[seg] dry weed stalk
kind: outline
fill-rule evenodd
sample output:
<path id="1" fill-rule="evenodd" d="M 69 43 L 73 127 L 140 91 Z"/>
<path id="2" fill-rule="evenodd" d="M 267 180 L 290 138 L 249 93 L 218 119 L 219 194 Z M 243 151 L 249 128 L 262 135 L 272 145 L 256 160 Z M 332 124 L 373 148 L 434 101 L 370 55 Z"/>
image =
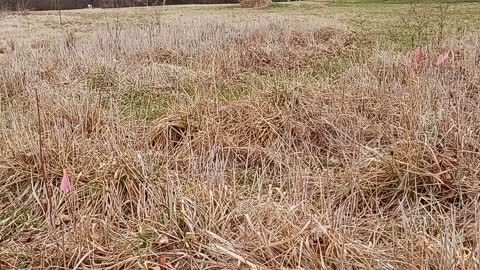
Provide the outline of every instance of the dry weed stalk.
<path id="1" fill-rule="evenodd" d="M 44 155 L 43 154 L 44 149 L 43 140 L 43 125 L 41 117 L 41 113 L 40 100 L 38 94 L 38 90 L 35 90 L 35 101 L 37 110 L 38 128 L 38 145 L 39 153 L 40 169 L 43 180 L 43 186 L 46 196 L 47 206 L 47 210 L 43 209 L 43 213 L 47 216 L 50 223 L 50 227 L 54 226 L 52 215 L 52 203 L 51 199 L 52 195 L 51 186 L 48 180 L 46 172 Z"/>

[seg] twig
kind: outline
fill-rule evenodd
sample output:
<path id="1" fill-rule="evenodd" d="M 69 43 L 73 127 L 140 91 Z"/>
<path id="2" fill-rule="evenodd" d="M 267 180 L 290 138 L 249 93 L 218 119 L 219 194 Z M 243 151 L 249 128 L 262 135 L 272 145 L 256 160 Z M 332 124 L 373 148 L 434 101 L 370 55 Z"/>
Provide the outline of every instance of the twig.
<path id="1" fill-rule="evenodd" d="M 59 18 L 60 25 L 63 27 L 62 17 L 61 14 L 61 10 L 59 5 L 59 1 L 57 0 L 55 2 L 55 8 L 57 9 Z"/>
<path id="2" fill-rule="evenodd" d="M 43 131 L 43 127 L 41 119 L 41 111 L 39 98 L 37 89 L 35 89 L 35 94 L 37 111 L 38 123 L 38 134 L 39 150 L 40 160 L 41 172 L 44 183 L 44 190 L 46 191 L 47 199 L 47 213 L 49 220 L 50 226 L 54 226 L 53 220 L 52 217 L 52 204 L 51 199 L 52 193 L 48 183 L 45 166 L 45 162 L 43 154 L 43 136 L 42 138 Z"/>

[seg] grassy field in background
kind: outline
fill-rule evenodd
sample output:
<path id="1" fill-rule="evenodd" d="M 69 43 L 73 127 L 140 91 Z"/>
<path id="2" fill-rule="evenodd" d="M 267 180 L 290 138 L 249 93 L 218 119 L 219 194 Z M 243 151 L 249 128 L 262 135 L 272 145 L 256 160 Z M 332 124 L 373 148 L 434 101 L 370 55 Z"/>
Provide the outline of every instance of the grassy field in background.
<path id="1" fill-rule="evenodd" d="M 385 1 L 360 0 L 338 1 L 333 3 L 328 1 L 310 2 L 277 2 L 270 8 L 245 11 L 237 5 L 198 5 L 155 7 L 145 7 L 114 9 L 74 10 L 63 11 L 59 17 L 57 11 L 27 12 L 29 16 L 17 16 L 13 13 L 7 13 L 0 17 L 3 25 L 0 34 L 4 43 L 12 39 L 29 42 L 40 43 L 50 40 L 50 35 L 61 36 L 71 32 L 76 35 L 89 34 L 96 29 L 110 27 L 114 24 L 119 24 L 123 27 L 130 27 L 134 25 L 143 25 L 152 20 L 160 20 L 173 16 L 187 16 L 213 14 L 221 16 L 234 16 L 272 14 L 283 16 L 293 16 L 299 19 L 305 17 L 314 18 L 325 23 L 338 24 L 369 35 L 372 39 L 388 47 L 394 47 L 398 49 L 414 47 L 418 43 L 428 43 L 432 35 L 444 30 L 443 35 L 460 34 L 469 29 L 475 29 L 479 28 L 480 14 L 479 3 L 475 1 Z M 60 19 L 64 22 L 61 26 Z"/>
<path id="2" fill-rule="evenodd" d="M 480 30 L 480 4 L 473 1 L 336 1 L 278 2 L 267 8 L 243 9 L 238 5 L 199 5 L 85 10 L 0 12 L 0 269 L 241 269 L 475 269 L 480 267 L 480 180 Z M 65 193 L 59 186 L 66 171 L 73 189 Z"/>

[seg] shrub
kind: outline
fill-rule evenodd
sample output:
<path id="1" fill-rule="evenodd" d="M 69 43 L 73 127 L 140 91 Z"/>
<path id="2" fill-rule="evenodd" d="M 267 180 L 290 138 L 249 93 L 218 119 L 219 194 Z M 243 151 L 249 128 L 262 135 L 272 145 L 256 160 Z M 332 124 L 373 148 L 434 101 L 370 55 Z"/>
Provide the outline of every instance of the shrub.
<path id="1" fill-rule="evenodd" d="M 272 4 L 272 0 L 241 0 L 240 3 L 241 7 L 246 8 L 251 8 L 266 7 L 270 6 Z"/>

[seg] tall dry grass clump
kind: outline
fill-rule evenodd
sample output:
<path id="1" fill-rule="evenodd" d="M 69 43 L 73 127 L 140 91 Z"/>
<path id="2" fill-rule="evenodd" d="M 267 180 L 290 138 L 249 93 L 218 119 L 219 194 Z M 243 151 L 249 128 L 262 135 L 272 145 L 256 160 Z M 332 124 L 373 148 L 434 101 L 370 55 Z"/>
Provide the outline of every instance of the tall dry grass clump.
<path id="1" fill-rule="evenodd" d="M 241 7 L 246 8 L 261 8 L 268 7 L 272 5 L 272 0 L 241 0 L 240 3 Z"/>
<path id="2" fill-rule="evenodd" d="M 106 29 L 84 39 L 60 40 L 50 46 L 13 52 L 0 66 L 0 269 L 44 269 L 48 267 L 82 269 L 475 269 L 480 248 L 478 215 L 480 186 L 478 182 L 480 111 L 478 107 L 480 40 L 478 32 L 442 43 L 443 48 L 455 50 L 457 57 L 441 67 L 434 64 L 437 47 L 423 48 L 426 56 L 418 70 L 410 70 L 410 53 L 380 50 L 348 30 L 323 26 L 315 21 L 299 21 L 264 15 L 229 19 L 213 16 L 155 21 L 140 29 Z M 73 191 L 65 194 L 58 188 L 65 168 L 73 184 Z M 39 93 L 41 126 L 38 130 L 35 90 Z M 43 141 L 43 161 L 38 143 L 39 134 Z M 50 199 L 51 213 L 44 211 Z M 46 179 L 41 175 L 44 162 Z"/>

